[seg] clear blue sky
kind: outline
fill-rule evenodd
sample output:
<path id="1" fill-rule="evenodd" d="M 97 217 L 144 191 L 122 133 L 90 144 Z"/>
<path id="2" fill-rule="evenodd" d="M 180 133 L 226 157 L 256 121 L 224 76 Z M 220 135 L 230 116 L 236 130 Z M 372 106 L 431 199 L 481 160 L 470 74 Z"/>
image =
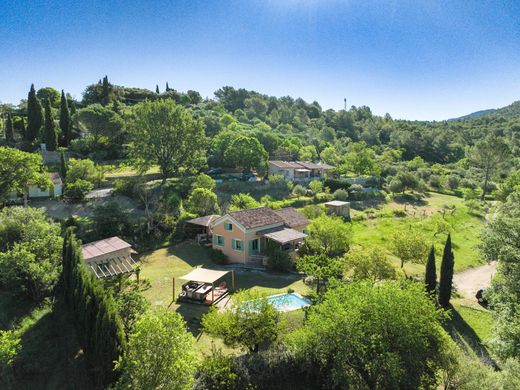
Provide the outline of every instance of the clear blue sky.
<path id="1" fill-rule="evenodd" d="M 13 1 L 0 0 L 0 102 L 17 102 L 27 94 L 30 84 L 64 89 L 79 99 L 84 88 L 107 74 L 113 83 L 154 89 L 157 83 L 163 89 L 166 81 L 179 90 L 193 89 L 210 98 L 215 90 L 224 85 L 242 87 L 277 96 L 289 95 L 310 101 L 317 100 L 325 108 L 342 109 L 344 96 L 348 105 L 369 105 L 376 114 L 390 113 L 395 118 L 420 119 L 446 119 L 482 109 L 500 107 L 520 99 L 520 1 L 497 1 L 317 0 L 159 1 Z"/>

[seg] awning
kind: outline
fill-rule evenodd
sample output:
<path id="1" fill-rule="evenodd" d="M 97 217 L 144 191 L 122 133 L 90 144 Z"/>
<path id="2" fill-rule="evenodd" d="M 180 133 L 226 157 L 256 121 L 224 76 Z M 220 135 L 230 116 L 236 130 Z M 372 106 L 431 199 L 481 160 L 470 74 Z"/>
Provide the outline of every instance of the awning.
<path id="1" fill-rule="evenodd" d="M 307 169 L 295 169 L 296 172 L 311 172 L 311 170 Z"/>
<path id="2" fill-rule="evenodd" d="M 338 207 L 339 207 L 351 204 L 348 202 L 335 200 L 333 201 L 325 202 L 324 204 L 329 206 Z"/>
<path id="3" fill-rule="evenodd" d="M 273 231 L 263 234 L 263 236 L 278 243 L 283 244 L 299 240 L 303 240 L 308 235 L 302 232 L 289 228 L 284 228 L 280 230 Z"/>
<path id="4" fill-rule="evenodd" d="M 207 227 L 215 220 L 221 216 L 218 215 L 207 215 L 209 216 L 205 216 L 188 220 L 186 222 L 188 223 L 197 225 Z"/>
<path id="5" fill-rule="evenodd" d="M 205 283 L 213 283 L 220 279 L 232 271 L 221 271 L 213 270 L 202 268 L 197 268 L 186 275 L 180 277 L 180 279 L 188 280 L 193 281 Z"/>

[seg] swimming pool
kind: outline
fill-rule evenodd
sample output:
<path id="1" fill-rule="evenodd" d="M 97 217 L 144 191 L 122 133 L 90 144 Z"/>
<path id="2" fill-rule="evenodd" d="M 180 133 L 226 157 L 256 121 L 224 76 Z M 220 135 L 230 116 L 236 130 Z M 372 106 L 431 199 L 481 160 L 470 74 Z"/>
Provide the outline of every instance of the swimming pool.
<path id="1" fill-rule="evenodd" d="M 268 302 L 273 305 L 276 310 L 280 312 L 284 312 L 291 311 L 303 308 L 311 305 L 311 301 L 303 297 L 297 293 L 287 293 L 283 294 L 279 294 L 267 297 Z"/>

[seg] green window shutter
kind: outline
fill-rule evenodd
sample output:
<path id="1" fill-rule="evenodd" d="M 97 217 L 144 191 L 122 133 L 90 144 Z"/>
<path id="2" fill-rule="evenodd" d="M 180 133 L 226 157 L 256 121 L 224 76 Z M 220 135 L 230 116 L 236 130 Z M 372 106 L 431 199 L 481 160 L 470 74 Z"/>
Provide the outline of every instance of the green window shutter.
<path id="1" fill-rule="evenodd" d="M 217 245 L 217 236 L 215 235 L 214 234 L 212 238 L 213 244 L 213 245 Z"/>
<path id="2" fill-rule="evenodd" d="M 248 243 L 248 251 L 249 255 L 252 255 L 253 253 L 253 240 L 250 240 Z"/>

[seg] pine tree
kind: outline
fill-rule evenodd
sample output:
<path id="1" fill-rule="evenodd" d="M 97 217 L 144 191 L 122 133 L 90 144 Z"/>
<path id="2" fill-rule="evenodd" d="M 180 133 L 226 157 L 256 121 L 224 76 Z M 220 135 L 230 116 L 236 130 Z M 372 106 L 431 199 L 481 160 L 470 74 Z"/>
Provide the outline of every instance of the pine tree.
<path id="1" fill-rule="evenodd" d="M 156 94 L 160 94 L 159 88 L 157 84 L 156 87 Z"/>
<path id="2" fill-rule="evenodd" d="M 70 113 L 67 100 L 63 90 L 61 92 L 60 112 L 59 117 L 59 126 L 61 130 L 62 136 L 60 139 L 61 146 L 65 147 L 69 146 L 70 140 L 70 128 L 71 120 Z"/>
<path id="3" fill-rule="evenodd" d="M 435 255 L 434 246 L 432 245 L 426 266 L 425 275 L 425 281 L 426 291 L 431 295 L 429 296 L 435 297 L 436 287 L 437 282 L 436 279 L 436 272 Z"/>
<path id="4" fill-rule="evenodd" d="M 452 288 L 452 284 L 454 269 L 454 256 L 452 250 L 451 235 L 449 234 L 447 238 L 446 243 L 444 249 L 440 272 L 439 295 L 439 304 L 444 307 L 448 307 L 451 297 Z"/>
<path id="5" fill-rule="evenodd" d="M 14 136 L 13 123 L 12 118 L 10 113 L 8 113 L 5 125 L 5 134 L 6 142 L 9 144 L 14 143 Z"/>
<path id="6" fill-rule="evenodd" d="M 67 175 L 67 168 L 64 153 L 62 152 L 60 156 L 60 174 L 62 179 L 65 180 Z"/>
<path id="7" fill-rule="evenodd" d="M 39 100 L 36 95 L 34 84 L 32 84 L 29 94 L 28 93 L 27 110 L 28 122 L 26 134 L 26 140 L 31 143 L 34 142 L 39 135 L 44 122 L 43 111 L 41 104 Z"/>
<path id="8" fill-rule="evenodd" d="M 52 110 L 49 98 L 45 102 L 45 118 L 44 139 L 46 146 L 47 150 L 52 151 L 56 151 L 58 144 L 58 138 L 56 128 L 52 114 Z"/>

